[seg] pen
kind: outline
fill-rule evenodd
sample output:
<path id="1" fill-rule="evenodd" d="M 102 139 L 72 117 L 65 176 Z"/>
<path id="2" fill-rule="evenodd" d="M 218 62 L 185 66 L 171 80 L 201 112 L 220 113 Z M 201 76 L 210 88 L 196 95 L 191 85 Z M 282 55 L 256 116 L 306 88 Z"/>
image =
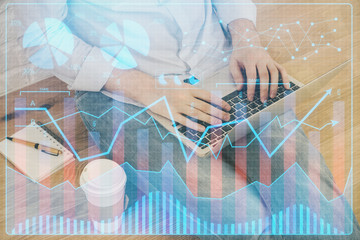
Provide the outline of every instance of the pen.
<path id="1" fill-rule="evenodd" d="M 38 143 L 35 143 L 24 140 L 11 137 L 6 137 L 6 139 L 10 140 L 10 141 L 22 144 L 39 150 L 42 152 L 52 155 L 57 156 L 62 153 L 62 151 L 55 148 L 50 147 L 42 145 Z"/>

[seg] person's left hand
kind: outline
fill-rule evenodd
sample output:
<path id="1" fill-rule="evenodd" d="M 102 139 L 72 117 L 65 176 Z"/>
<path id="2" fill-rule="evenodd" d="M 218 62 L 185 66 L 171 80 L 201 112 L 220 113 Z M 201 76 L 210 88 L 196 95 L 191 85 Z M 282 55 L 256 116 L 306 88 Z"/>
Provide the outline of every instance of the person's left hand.
<path id="1" fill-rule="evenodd" d="M 279 74 L 281 75 L 283 84 L 286 89 L 290 89 L 290 86 L 287 74 L 284 68 L 270 57 L 267 51 L 260 45 L 260 40 L 253 24 L 247 20 L 242 19 L 229 24 L 229 28 L 232 36 L 233 50 L 229 63 L 229 67 L 235 83 L 237 84 L 237 89 L 241 90 L 246 81 L 247 87 L 247 94 L 250 101 L 254 99 L 256 84 L 256 79 L 260 78 L 260 98 L 262 102 L 265 102 L 269 97 L 274 98 L 277 92 L 279 78 Z M 252 39 L 246 42 L 246 38 Z"/>

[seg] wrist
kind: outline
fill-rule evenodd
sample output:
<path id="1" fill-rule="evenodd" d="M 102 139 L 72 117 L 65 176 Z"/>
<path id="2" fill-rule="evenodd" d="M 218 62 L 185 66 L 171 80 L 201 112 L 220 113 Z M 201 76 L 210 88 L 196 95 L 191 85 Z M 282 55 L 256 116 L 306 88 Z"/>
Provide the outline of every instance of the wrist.
<path id="1" fill-rule="evenodd" d="M 111 76 L 107 82 L 104 87 L 105 90 L 111 92 L 115 94 L 120 94 L 128 98 L 130 98 L 142 104 L 146 105 L 152 102 L 153 98 L 157 98 L 154 96 L 155 90 L 154 78 L 149 75 L 142 72 L 134 69 L 130 70 L 126 70 L 114 69 Z"/>

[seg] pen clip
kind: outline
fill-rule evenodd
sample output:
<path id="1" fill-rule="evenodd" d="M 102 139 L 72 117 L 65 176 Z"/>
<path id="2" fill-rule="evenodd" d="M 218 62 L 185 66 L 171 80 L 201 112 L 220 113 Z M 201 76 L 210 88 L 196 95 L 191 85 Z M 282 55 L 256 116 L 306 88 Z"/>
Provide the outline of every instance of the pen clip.
<path id="1" fill-rule="evenodd" d="M 55 154 L 42 149 L 41 152 L 54 156 L 59 156 L 59 151 Z"/>

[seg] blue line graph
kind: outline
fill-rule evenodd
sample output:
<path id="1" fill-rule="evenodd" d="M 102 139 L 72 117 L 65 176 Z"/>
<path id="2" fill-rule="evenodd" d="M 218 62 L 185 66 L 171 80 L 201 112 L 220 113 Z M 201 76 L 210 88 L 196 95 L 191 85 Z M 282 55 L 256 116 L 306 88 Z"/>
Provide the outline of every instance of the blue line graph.
<path id="1" fill-rule="evenodd" d="M 151 192 L 141 200 L 142 205 L 147 207 L 148 213 L 146 214 L 143 207 L 144 215 L 140 214 L 137 209 L 130 207 L 120 215 L 100 221 L 99 229 L 95 228 L 93 221 L 87 220 L 81 220 L 66 218 L 66 225 L 63 216 L 52 215 L 40 216 L 26 219 L 25 222 L 20 222 L 11 231 L 10 235 L 49 235 L 52 221 L 52 231 L 51 235 L 62 235 L 67 234 L 80 235 L 159 235 L 161 230 L 162 235 L 222 235 L 309 235 L 348 235 L 343 231 L 338 231 L 338 228 L 327 219 L 318 217 L 317 213 L 308 206 L 301 204 L 295 204 L 283 210 L 271 215 L 271 221 L 269 221 L 269 216 L 240 223 L 225 223 L 225 224 L 210 222 L 210 228 L 207 227 L 207 219 L 193 218 L 193 213 L 187 214 L 187 207 L 179 202 L 178 200 L 174 200 L 173 195 L 158 191 L 156 192 Z M 161 226 L 159 223 L 154 221 L 152 212 L 154 203 L 159 207 L 155 209 L 157 214 L 161 213 L 163 214 L 175 212 L 176 219 L 170 218 L 176 224 L 169 226 L 169 231 L 166 224 Z M 283 217 L 289 220 L 291 216 L 295 217 L 298 213 L 300 215 L 299 226 L 294 228 L 290 233 L 290 227 L 293 223 L 289 221 L 284 222 Z M 141 227 L 139 233 L 139 226 L 145 226 L 146 215 L 149 215 L 149 224 L 148 229 Z M 132 216 L 140 220 L 137 224 L 132 225 Z M 115 229 L 105 225 L 106 222 L 110 224 L 113 223 Z M 176 204 L 176 208 L 166 207 Z M 43 224 L 43 218 L 47 218 L 45 224 Z M 67 229 L 67 233 L 64 232 L 65 225 Z M 140 200 L 135 203 L 138 206 Z M 194 231 L 194 225 L 196 225 L 196 231 Z M 155 201 L 152 195 L 156 196 Z M 172 228 L 176 229 L 175 234 Z M 248 230 L 251 225 L 251 231 Z M 156 229 L 152 228 L 156 225 Z M 306 233 L 303 232 L 306 228 Z M 215 232 L 215 225 L 217 228 Z M 180 228 L 181 224 L 183 228 Z"/>
<path id="2" fill-rule="evenodd" d="M 252 215 L 248 217 L 235 220 L 233 216 L 224 217 L 221 222 L 210 218 L 207 211 L 197 213 L 197 218 L 194 218 L 192 205 L 185 204 L 188 194 L 191 198 L 196 199 L 198 208 L 203 209 L 209 202 L 214 203 L 218 202 L 231 209 L 235 206 L 233 200 L 243 195 L 242 189 L 249 193 L 263 185 L 270 192 L 278 192 L 277 188 L 283 187 L 287 177 L 295 177 L 307 189 L 314 188 L 320 198 L 324 200 L 322 210 L 331 211 L 332 207 L 336 206 L 340 209 L 345 194 L 349 189 L 352 172 L 350 168 L 343 194 L 333 199 L 326 198 L 312 181 L 299 164 L 295 163 L 282 174 L 269 186 L 256 181 L 222 198 L 198 197 L 194 195 L 168 160 L 160 171 L 137 170 L 127 162 L 117 167 L 123 167 L 128 176 L 139 176 L 135 179 L 141 179 L 143 174 L 150 177 L 145 181 L 149 180 L 154 184 L 162 184 L 158 179 L 167 176 L 174 176 L 174 182 L 180 194 L 161 191 L 148 190 L 138 197 L 119 218 L 122 225 L 119 234 L 170 234 L 195 234 L 193 223 L 197 229 L 203 229 L 195 233 L 209 234 L 213 233 L 224 234 L 255 234 L 259 231 L 253 231 L 254 227 L 264 234 L 328 234 L 344 234 L 348 229 L 338 230 L 343 226 L 338 226 L 338 221 L 328 220 L 325 214 L 316 208 L 312 209 L 307 202 L 299 198 L 295 205 L 284 206 L 283 204 L 275 204 L 271 214 L 265 213 L 259 218 L 252 219 Z M 17 230 L 13 234 L 34 234 L 64 234 L 64 227 L 55 226 L 57 222 L 62 226 L 64 218 L 55 216 L 37 216 L 39 223 L 46 219 L 46 229 L 36 230 L 31 225 L 37 224 L 36 222 L 28 223 L 26 221 L 16 224 Z M 74 234 L 85 234 L 83 227 L 88 226 L 86 231 L 89 235 L 89 224 L 80 224 L 85 218 L 79 219 L 74 218 L 65 220 L 73 226 L 71 228 Z M 65 182 L 55 187 L 49 188 L 40 184 L 39 185 L 49 190 L 54 190 L 67 182 Z M 7 168 L 13 174 L 25 176 L 13 169 Z M 105 222 L 112 222 L 115 218 L 101 220 Z M 106 233 L 102 229 L 106 226 L 101 226 L 99 230 L 101 234 Z M 329 224 L 334 228 L 330 231 L 326 228 Z M 159 218 L 162 214 L 164 217 L 161 224 Z M 309 221 L 310 217 L 314 217 L 316 221 Z M 75 188 L 67 181 L 76 191 L 81 187 Z M 229 231 L 229 227 L 233 229 L 238 231 Z M 326 223 L 328 224 L 321 223 L 321 218 Z M 135 225 L 131 220 L 135 218 Z M 60 232 L 53 230 L 60 228 Z M 256 208 L 259 204 L 252 205 Z M 64 190 L 60 187 L 59 192 Z M 32 222 L 31 217 L 27 220 Z M 172 226 L 175 231 L 171 231 Z M 231 227 L 232 223 L 236 226 Z M 42 227 L 43 223 L 38 225 Z M 298 191 L 302 191 L 299 187 Z"/>
<path id="3" fill-rule="evenodd" d="M 240 47 L 233 49 L 241 49 L 251 47 L 258 48 L 262 48 L 268 50 L 270 45 L 274 40 L 278 40 L 290 56 L 292 60 L 296 59 L 300 59 L 307 60 L 311 56 L 319 52 L 319 48 L 324 47 L 335 48 L 339 53 L 343 50 L 340 48 L 332 45 L 328 42 L 323 44 L 326 35 L 337 32 L 336 28 L 332 29 L 332 31 L 324 33 L 318 33 L 319 39 L 318 41 L 312 40 L 309 36 L 311 29 L 317 25 L 328 22 L 336 22 L 339 20 L 336 16 L 334 18 L 326 20 L 315 22 L 311 22 L 306 30 L 304 28 L 300 20 L 295 22 L 279 24 L 277 27 L 269 27 L 268 29 L 257 33 L 261 36 L 266 36 L 270 38 L 268 42 L 265 47 L 258 46 L 254 46 L 251 41 L 254 37 L 247 38 L 242 34 L 233 29 L 231 30 L 234 32 L 240 37 L 240 41 L 244 41 L 249 42 L 249 46 Z M 304 57 L 295 57 L 294 55 L 301 50 L 302 45 L 304 44 L 305 40 L 309 41 L 314 50 L 313 52 Z M 288 26 L 297 26 L 304 35 L 303 36 L 300 41 L 296 42 L 292 33 Z M 279 33 L 283 32 L 290 37 L 292 48 L 286 46 Z M 251 32 L 251 30 L 247 28 L 247 32 Z M 274 33 L 270 34 L 271 31 L 274 31 Z"/>
<path id="4" fill-rule="evenodd" d="M 135 169 L 132 165 L 126 162 L 118 166 L 119 167 L 128 168 L 132 170 L 130 171 L 141 173 L 146 173 L 159 174 L 165 171 L 165 169 L 171 169 L 175 174 L 178 179 L 180 179 L 181 185 L 183 185 L 193 198 L 205 200 L 223 200 L 230 197 L 235 194 L 256 184 L 262 185 L 267 188 L 270 188 L 286 175 L 290 171 L 295 168 L 300 170 L 300 171 L 306 178 L 315 187 L 322 197 L 322 198 L 328 202 L 332 202 L 344 195 L 344 193 L 340 195 L 335 198 L 331 199 L 327 199 L 316 185 L 310 178 L 298 163 L 296 162 L 292 165 L 282 174 L 269 185 L 264 184 L 258 181 L 255 181 L 223 197 L 203 197 L 195 196 L 182 179 L 179 174 L 169 160 L 164 165 L 160 171 L 142 170 Z M 6 168 L 12 171 L 45 188 L 49 190 L 53 190 L 58 188 L 67 183 L 75 190 L 82 188 L 82 186 L 74 187 L 71 182 L 67 180 L 62 183 L 50 188 L 40 183 L 9 167 Z M 352 168 L 350 168 L 346 183 L 344 188 L 344 192 L 347 188 L 350 178 L 352 172 Z M 85 185 L 104 175 L 116 170 L 116 168 L 114 168 L 84 184 Z"/>
<path id="5" fill-rule="evenodd" d="M 145 108 L 144 108 L 135 114 L 130 116 L 121 123 L 120 124 L 107 151 L 102 153 L 82 158 L 78 154 L 57 123 L 58 120 L 55 120 L 50 113 L 47 108 L 15 108 L 15 110 L 32 111 L 45 111 L 51 120 L 50 122 L 54 124 L 57 129 L 71 149 L 75 156 L 79 161 L 82 161 L 106 155 L 110 153 L 120 131 L 123 125 L 131 120 L 136 119 L 136 117 L 143 113 L 149 109 L 153 106 L 163 101 L 164 102 L 169 113 L 170 119 L 174 128 L 175 132 L 175 136 L 177 137 L 186 162 L 188 162 L 195 153 L 197 149 L 200 145 L 205 145 L 201 143 L 206 134 L 211 128 L 215 128 L 224 126 L 232 124 L 237 124 L 243 121 L 245 121 L 248 125 L 255 136 L 255 137 L 250 143 L 256 139 L 257 139 L 270 159 L 277 151 L 302 124 L 305 124 L 304 122 L 317 107 L 324 101 L 327 96 L 331 94 L 332 89 L 329 89 L 319 101 L 315 105 L 304 117 L 302 120 L 292 120 L 297 122 L 297 125 L 293 129 L 284 139 L 274 150 L 270 152 L 265 145 L 261 139 L 260 135 L 265 129 L 265 128 L 258 133 L 256 131 L 252 125 L 247 119 L 243 119 L 239 120 L 216 125 L 208 126 L 205 130 L 200 138 L 196 143 L 194 148 L 188 156 L 184 145 L 181 140 L 182 138 L 179 133 L 176 127 L 176 124 L 165 96 L 159 99 Z M 230 139 L 227 135 L 222 143 L 221 150 L 224 145 L 227 139 L 232 147 L 245 147 L 243 146 L 232 146 Z M 221 151 L 216 154 L 209 145 L 208 145 L 213 155 L 217 159 Z M 92 115 L 93 117 L 98 118 L 109 112 L 112 107 L 99 116 Z M 277 116 L 266 126 L 269 126 L 273 121 L 277 119 L 281 125 L 279 118 Z M 169 133 L 163 137 L 160 133 L 159 129 L 157 128 L 160 135 L 164 140 Z M 74 113 L 66 117 L 69 117 L 78 113 Z M 337 123 L 333 120 L 332 124 L 334 125 Z"/>

